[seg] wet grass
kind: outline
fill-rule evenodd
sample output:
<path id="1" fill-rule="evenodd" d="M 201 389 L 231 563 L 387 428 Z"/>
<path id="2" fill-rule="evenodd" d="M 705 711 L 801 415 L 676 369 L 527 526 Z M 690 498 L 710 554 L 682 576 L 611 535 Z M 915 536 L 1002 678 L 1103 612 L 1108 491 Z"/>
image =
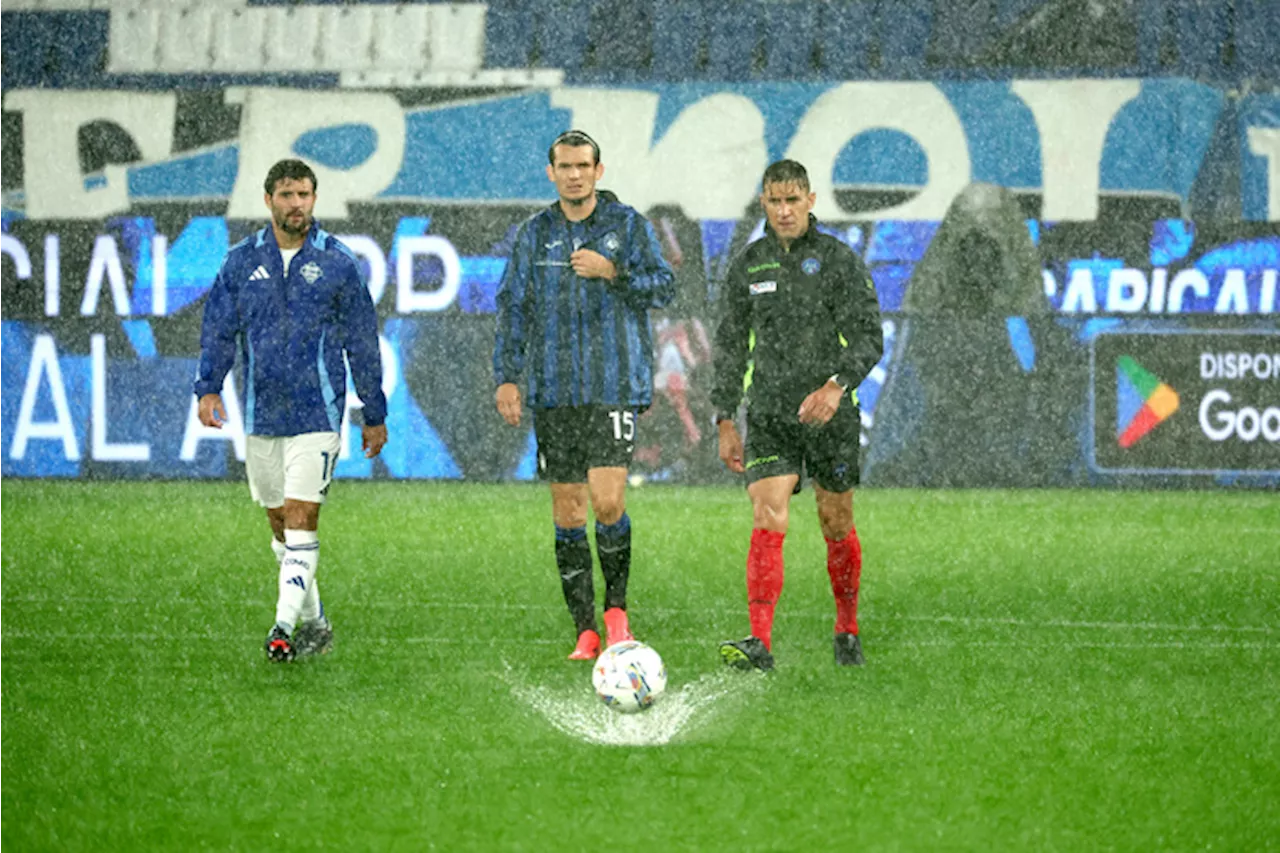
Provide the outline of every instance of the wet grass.
<path id="1" fill-rule="evenodd" d="M 787 581 L 774 634 L 779 671 L 722 701 L 666 746 L 604 747 L 566 734 L 520 697 L 533 688 L 562 702 L 591 702 L 588 670 L 563 660 L 573 641 L 552 562 L 548 496 L 537 486 L 340 483 L 322 519 L 321 588 L 339 637 L 332 655 L 283 667 L 265 662 L 260 645 L 272 618 L 276 582 L 264 522 L 242 484 L 3 482 L 3 844 L 6 850 L 315 849 L 354 850 L 1086 850 L 1275 849 L 1280 827 L 1280 499 L 1271 494 L 859 491 L 856 511 L 865 554 L 861 624 L 868 666 L 840 671 L 830 661 L 831 602 L 810 492 L 797 497 L 786 547 Z M 636 553 L 631 600 L 633 627 L 667 659 L 672 691 L 719 673 L 715 642 L 747 632 L 742 571 L 751 515 L 740 490 L 647 487 L 631 493 Z"/>

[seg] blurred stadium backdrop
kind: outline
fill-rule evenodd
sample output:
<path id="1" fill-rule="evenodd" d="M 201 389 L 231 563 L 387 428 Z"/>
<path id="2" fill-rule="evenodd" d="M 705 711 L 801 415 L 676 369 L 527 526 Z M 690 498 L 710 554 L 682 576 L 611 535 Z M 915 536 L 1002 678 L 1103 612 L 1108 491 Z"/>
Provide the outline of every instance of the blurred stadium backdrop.
<path id="1" fill-rule="evenodd" d="M 1280 4 L 1263 0 L 1089 0 L 742 2 L 321 3 L 14 0 L 3 11 L 3 331 L 0 462 L 6 478 L 199 478 L 239 476 L 244 444 L 236 415 L 225 433 L 200 428 L 190 391 L 203 298 L 228 247 L 264 221 L 260 184 L 269 164 L 287 155 L 306 157 L 321 175 L 317 217 L 361 256 L 380 313 L 392 445 L 372 464 L 346 440 L 338 477 L 516 480 L 533 476 L 532 436 L 503 428 L 492 406 L 489 367 L 495 293 L 516 226 L 553 196 L 542 172 L 546 142 L 565 127 L 586 127 L 602 144 L 606 186 L 652 217 L 680 281 L 677 303 L 655 318 L 660 393 L 644 422 L 636 473 L 652 480 L 721 483 L 706 399 L 718 289 L 729 260 L 762 226 L 754 199 L 763 166 L 787 155 L 809 166 L 823 224 L 869 262 L 884 315 L 887 355 L 862 386 L 865 482 L 875 485 L 1273 487 L 1280 483 L 1280 336 L 1276 317 L 1280 235 Z M 673 386 L 687 386 L 691 420 L 673 409 Z"/>

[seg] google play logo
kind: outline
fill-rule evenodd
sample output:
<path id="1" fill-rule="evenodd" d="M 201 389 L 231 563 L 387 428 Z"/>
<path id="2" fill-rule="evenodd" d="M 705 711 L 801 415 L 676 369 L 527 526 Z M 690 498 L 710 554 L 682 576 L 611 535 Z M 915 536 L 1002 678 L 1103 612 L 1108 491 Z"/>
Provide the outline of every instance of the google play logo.
<path id="1" fill-rule="evenodd" d="M 1126 355 L 1119 358 L 1117 362 L 1117 437 L 1120 447 L 1128 449 L 1175 412 L 1179 404 L 1179 399 L 1176 391 L 1140 365 L 1135 359 Z"/>

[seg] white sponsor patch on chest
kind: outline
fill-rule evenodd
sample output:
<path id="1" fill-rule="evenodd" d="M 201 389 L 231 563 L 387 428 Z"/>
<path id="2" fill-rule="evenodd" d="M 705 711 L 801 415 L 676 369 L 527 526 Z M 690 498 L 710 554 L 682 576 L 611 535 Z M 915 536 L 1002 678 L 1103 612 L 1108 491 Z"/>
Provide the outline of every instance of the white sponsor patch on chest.
<path id="1" fill-rule="evenodd" d="M 751 296 L 776 292 L 777 288 L 777 280 L 768 280 L 766 281 L 754 282 L 750 283 L 749 288 Z"/>

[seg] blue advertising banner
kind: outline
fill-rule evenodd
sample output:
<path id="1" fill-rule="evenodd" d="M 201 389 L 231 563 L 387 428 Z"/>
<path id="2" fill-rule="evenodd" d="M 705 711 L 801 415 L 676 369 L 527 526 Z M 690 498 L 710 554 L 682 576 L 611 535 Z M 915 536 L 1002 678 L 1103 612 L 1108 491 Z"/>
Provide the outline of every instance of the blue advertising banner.
<path id="1" fill-rule="evenodd" d="M 946 289 L 930 289 L 925 260 L 954 223 L 844 220 L 820 225 L 866 258 L 884 314 L 886 356 L 859 389 L 869 483 L 924 484 L 945 467 L 917 456 L 926 447 L 951 447 L 943 457 L 955 461 L 1019 428 L 1034 431 L 1017 440 L 1053 449 L 1035 464 L 1012 444 L 987 445 L 976 483 L 994 481 L 1007 457 L 1009 482 L 1072 485 L 1104 481 L 1112 465 L 1090 466 L 1090 351 L 1098 334 L 1163 325 L 1185 330 L 1234 326 L 1275 329 L 1280 240 L 1268 224 L 1203 225 L 1177 219 L 1125 225 L 1013 219 L 1013 237 L 1034 251 L 1030 292 L 979 317 L 956 316 Z M 261 223 L 169 212 L 88 222 L 12 220 L 3 232 L 3 374 L 0 380 L 0 459 L 4 476 L 113 477 L 216 477 L 236 474 L 244 453 L 240 411 L 233 405 L 229 430 L 205 430 L 197 421 L 191 392 L 203 300 L 228 245 Z M 494 300 L 511 237 L 532 206 L 436 206 L 430 213 L 379 205 L 357 210 L 360 218 L 328 224 L 358 254 L 379 313 L 392 443 L 377 462 L 362 459 L 345 417 L 340 477 L 506 479 L 533 476 L 532 436 L 503 426 L 493 408 L 490 372 Z M 635 469 L 643 477 L 704 482 L 722 477 L 709 427 L 710 335 L 716 321 L 718 284 L 731 256 L 760 233 L 760 219 L 694 220 L 663 205 L 649 211 L 680 288 L 675 304 L 655 316 L 656 403 L 641 422 Z M 977 376 L 974 365 L 992 365 L 981 386 L 960 388 L 958 374 Z M 981 272 L 989 280 L 1003 277 L 999 252 Z M 986 419 L 965 425 L 960 412 Z"/>
<path id="2" fill-rule="evenodd" d="M 380 316 L 393 442 L 382 459 L 369 464 L 345 441 L 338 476 L 502 479 L 532 476 L 532 438 L 501 426 L 492 408 L 489 364 L 496 293 L 517 224 L 554 197 L 545 173 L 547 143 L 568 126 L 586 127 L 601 144 L 605 186 L 652 219 L 679 281 L 676 304 L 653 317 L 658 394 L 641 424 L 636 469 L 646 477 L 707 481 L 720 477 L 706 399 L 719 285 L 734 254 L 761 232 L 757 181 L 767 162 L 792 156 L 808 166 L 821 226 L 866 259 L 883 312 L 887 354 L 859 389 L 868 483 L 1087 483 L 1127 477 L 1089 462 L 1089 345 L 1099 334 L 1163 324 L 1184 330 L 1248 324 L 1274 329 L 1280 256 L 1280 95 L 1239 93 L 1183 79 L 1051 79 L 982 82 L 669 83 L 496 90 L 362 91 L 252 86 L 198 91 L 12 90 L 4 92 L 4 199 L 0 249 L 3 292 L 2 472 L 9 476 L 203 477 L 236 474 L 244 443 L 235 430 L 212 434 L 193 422 L 190 391 L 202 301 L 228 248 L 264 220 L 262 176 L 281 156 L 305 156 L 319 174 L 316 216 L 358 256 Z M 985 453 L 988 465 L 959 465 L 971 451 Z"/>

